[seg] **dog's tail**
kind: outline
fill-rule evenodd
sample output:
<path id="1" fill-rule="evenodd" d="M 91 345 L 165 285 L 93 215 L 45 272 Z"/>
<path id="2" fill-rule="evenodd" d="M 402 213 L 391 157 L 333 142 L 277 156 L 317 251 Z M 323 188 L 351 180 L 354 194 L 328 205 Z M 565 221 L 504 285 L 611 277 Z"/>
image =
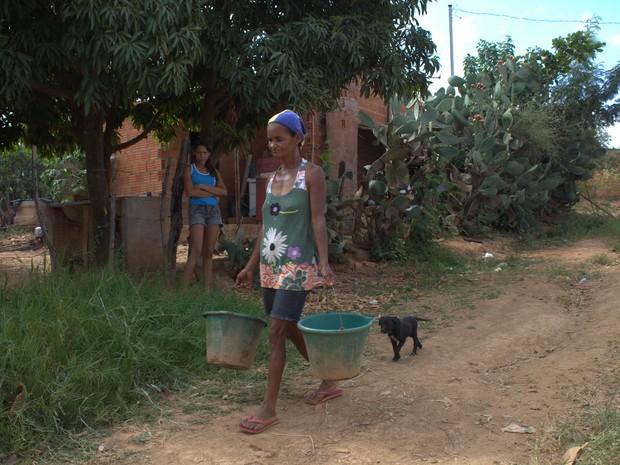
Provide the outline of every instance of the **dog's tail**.
<path id="1" fill-rule="evenodd" d="M 429 322 L 433 321 L 431 319 L 427 319 L 419 317 L 414 317 L 419 321 Z"/>

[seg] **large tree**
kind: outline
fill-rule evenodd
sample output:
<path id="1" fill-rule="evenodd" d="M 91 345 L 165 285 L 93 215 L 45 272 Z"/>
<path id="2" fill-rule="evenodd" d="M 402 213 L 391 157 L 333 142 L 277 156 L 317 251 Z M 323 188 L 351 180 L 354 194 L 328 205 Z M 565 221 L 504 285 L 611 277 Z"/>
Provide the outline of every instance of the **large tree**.
<path id="1" fill-rule="evenodd" d="M 142 2 L 97 0 L 29 0 L 21 2 L 3 2 L 0 26 L 0 108 L 3 114 L 0 130 L 0 144 L 7 146 L 21 138 L 46 150 L 64 151 L 72 145 L 78 145 L 85 153 L 96 263 L 106 262 L 109 230 L 109 196 L 108 175 L 110 154 L 119 149 L 116 131 L 125 119 L 134 112 L 143 117 L 153 101 L 179 95 L 189 87 L 191 67 L 202 53 L 199 38 L 202 2 L 195 0 L 151 0 Z"/>
<path id="2" fill-rule="evenodd" d="M 86 151 L 89 192 L 99 262 L 105 261 L 108 229 L 108 174 L 110 154 L 117 149 L 116 131 L 127 116 L 132 116 L 145 131 L 156 129 L 162 134 L 175 122 L 184 121 L 188 127 L 200 130 L 219 153 L 243 141 L 270 112 L 285 104 L 301 111 L 313 108 L 322 109 L 332 107 L 341 89 L 355 79 L 359 80 L 364 95 L 375 93 L 387 99 L 426 90 L 429 76 L 439 65 L 430 33 L 418 27 L 416 16 L 426 13 L 427 0 L 142 0 L 28 0 L 4 3 L 0 25 L 0 119 L 0 144 L 20 136 L 37 145 L 75 142 Z"/>
<path id="3" fill-rule="evenodd" d="M 611 70 L 607 71 L 603 88 L 603 93 L 602 95 L 606 103 L 605 107 L 607 111 L 607 123 L 612 124 L 620 122 L 620 62 L 618 62 Z"/>
<path id="4" fill-rule="evenodd" d="M 467 54 L 463 61 L 463 69 L 465 75 L 471 74 L 476 75 L 480 73 L 485 73 L 492 77 L 495 75 L 494 70 L 500 60 L 506 61 L 508 57 L 515 55 L 515 48 L 511 36 L 507 35 L 504 41 L 496 42 L 488 41 L 480 39 L 476 47 L 477 55 Z"/>
<path id="5" fill-rule="evenodd" d="M 428 88 L 428 77 L 439 67 L 430 33 L 418 26 L 417 17 L 426 12 L 427 0 L 344 0 L 328 1 L 306 0 L 288 1 L 256 0 L 243 2 L 229 1 L 212 2 L 204 10 L 208 27 L 202 32 L 203 58 L 195 69 L 194 91 L 185 95 L 183 118 L 189 125 L 203 134 L 218 154 L 227 151 L 262 125 L 269 114 L 286 105 L 298 111 L 333 109 L 342 89 L 353 80 L 360 82 L 363 96 L 374 94 L 386 98 L 415 94 Z"/>
<path id="6" fill-rule="evenodd" d="M 514 103 L 522 109 L 526 107 L 533 111 L 545 112 L 556 121 L 556 133 L 562 136 L 564 143 L 578 139 L 585 139 L 592 148 L 606 141 L 604 128 L 614 123 L 618 116 L 617 96 L 620 82 L 620 72 L 618 66 L 606 72 L 601 63 L 597 62 L 597 56 L 607 44 L 597 39 L 599 17 L 587 22 L 584 29 L 553 39 L 552 46 L 549 50 L 539 47 L 530 48 L 523 55 L 516 57 L 517 61 L 527 65 L 529 72 L 529 82 L 524 83 Z M 482 40 L 477 45 L 478 56 L 467 55 L 462 64 L 468 73 L 487 73 L 493 79 L 497 74 L 496 69 L 499 62 L 505 62 L 516 53 L 511 37 L 507 36 L 504 42 L 489 42 Z"/>

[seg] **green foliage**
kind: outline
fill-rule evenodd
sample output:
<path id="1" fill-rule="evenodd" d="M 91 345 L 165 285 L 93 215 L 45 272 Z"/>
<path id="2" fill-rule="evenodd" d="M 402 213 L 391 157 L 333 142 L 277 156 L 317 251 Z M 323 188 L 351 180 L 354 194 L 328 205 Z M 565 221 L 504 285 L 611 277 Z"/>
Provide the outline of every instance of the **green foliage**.
<path id="1" fill-rule="evenodd" d="M 538 108 L 550 108 L 561 123 L 558 127 L 560 131 L 555 135 L 564 139 L 559 144 L 565 146 L 575 139 L 589 139 L 598 143 L 604 143 L 607 137 L 601 129 L 612 124 L 618 115 L 617 98 L 620 83 L 618 67 L 606 72 L 595 61 L 597 53 L 602 51 L 605 43 L 597 39 L 599 17 L 587 22 L 585 30 L 571 33 L 564 37 L 558 37 L 553 40 L 551 50 L 535 47 L 528 49 L 524 55 L 516 58 L 516 62 L 523 62 L 530 70 L 531 76 L 527 88 L 516 97 L 513 103 L 515 107 L 534 106 Z M 498 63 L 514 58 L 515 50 L 510 35 L 502 42 L 489 42 L 481 40 L 477 46 L 478 56 L 467 55 L 463 63 L 466 74 L 488 73 L 494 84 Z"/>
<path id="2" fill-rule="evenodd" d="M 207 378 L 218 380 L 223 375 L 205 363 L 205 339 L 203 314 L 205 310 L 228 310 L 257 315 L 262 313 L 259 301 L 244 299 L 234 293 L 197 289 L 173 294 L 154 276 L 137 282 L 110 268 L 98 271 L 73 274 L 63 271 L 45 276 L 33 276 L 33 284 L 19 288 L 0 288 L 0 428 L 0 461 L 14 454 L 36 454 L 59 441 L 69 433 L 79 431 L 86 427 L 97 428 L 128 416 L 144 403 L 149 403 L 163 392 L 181 389 L 189 382 Z M 23 383 L 27 391 L 26 401 L 11 411 L 18 392 L 15 382 Z M 263 347 L 257 359 L 264 361 L 267 350 Z"/>
<path id="3" fill-rule="evenodd" d="M 568 241 L 574 241 L 590 237 L 602 238 L 609 246 L 613 250 L 620 249 L 620 223 L 615 217 L 603 214 L 599 211 L 594 213 L 570 210 L 567 214 L 562 216 L 553 226 L 542 231 L 535 232 L 523 238 L 523 246 L 531 249 L 536 247 L 552 245 L 560 245 Z"/>
<path id="4" fill-rule="evenodd" d="M 339 168 L 339 171 L 335 177 L 330 177 L 333 171 L 332 160 L 330 156 L 332 150 L 328 149 L 320 154 L 324 174 L 326 177 L 326 212 L 325 214 L 328 237 L 328 252 L 331 260 L 335 262 L 339 261 L 342 257 L 346 243 L 345 235 L 348 230 L 345 217 L 345 212 L 347 208 L 351 207 L 353 203 L 352 199 L 342 200 L 343 185 L 346 179 L 352 179 L 353 173 L 344 169 L 344 161 Z"/>
<path id="5" fill-rule="evenodd" d="M 85 144 L 78 130 L 86 115 L 103 111 L 110 135 L 131 112 L 138 100 L 143 105 L 155 96 L 178 96 L 189 87 L 191 66 L 202 54 L 199 33 L 202 25 L 200 12 L 203 2 L 190 0 L 179 1 L 157 0 L 146 5 L 131 2 L 79 1 L 56 4 L 37 0 L 17 5 L 9 4 L 4 8 L 0 36 L 0 107 L 10 109 L 9 118 L 24 125 L 18 137 L 24 137 L 43 149 L 48 145 L 66 150 L 64 133 L 80 145 Z M 7 133 L 0 131 L 0 143 L 7 143 Z M 12 125 L 1 127 L 8 132 Z"/>
<path id="6" fill-rule="evenodd" d="M 50 160 L 47 169 L 41 173 L 41 186 L 46 196 L 55 202 L 74 201 L 77 194 L 87 198 L 86 172 L 84 156 L 83 152 L 77 151 L 60 158 Z"/>
<path id="7" fill-rule="evenodd" d="M 620 62 L 610 70 L 605 73 L 605 81 L 603 84 L 601 95 L 601 99 L 605 104 L 605 113 L 607 116 L 605 120 L 605 125 L 610 125 L 620 120 Z"/>
<path id="8" fill-rule="evenodd" d="M 491 42 L 483 40 L 479 41 L 476 47 L 477 55 L 475 56 L 467 54 L 463 61 L 464 74 L 471 74 L 476 75 L 481 73 L 493 76 L 493 71 L 499 62 L 515 56 L 515 47 L 510 36 L 507 36 L 503 42 Z"/>
<path id="9" fill-rule="evenodd" d="M 405 262 L 411 260 L 411 254 L 405 241 L 399 238 L 392 238 L 383 243 L 376 244 L 371 250 L 373 260 L 377 262 Z"/>
<path id="10" fill-rule="evenodd" d="M 14 201 L 18 199 L 26 199 L 33 198 L 35 189 L 33 184 L 32 165 L 32 156 L 30 151 L 20 144 L 10 149 L 0 150 L 0 225 L 5 225 L 12 224 L 14 212 Z M 41 173 L 46 169 L 47 163 L 45 160 L 37 159 L 37 172 L 41 180 Z M 46 184 L 42 181 L 38 183 L 39 196 L 47 197 Z"/>
<path id="11" fill-rule="evenodd" d="M 599 126 L 609 119 L 602 91 L 601 69 L 594 64 L 594 58 L 604 44 L 596 39 L 597 26 L 595 21 L 584 31 L 553 40 L 555 52 L 531 49 L 524 59 L 514 57 L 514 46 L 509 36 L 503 43 L 480 41 L 477 57 L 468 56 L 463 66 L 471 72 L 464 77 L 454 76 L 448 77 L 448 86 L 440 89 L 423 103 L 412 100 L 401 115 L 397 106 L 391 123 L 377 128 L 368 117 L 360 119 L 373 130 L 377 139 L 386 149 L 386 153 L 369 168 L 358 198 L 356 233 L 363 243 L 385 247 L 390 237 L 409 238 L 415 229 L 410 228 L 413 216 L 432 218 L 444 229 L 471 235 L 489 234 L 493 229 L 528 231 L 541 215 L 559 211 L 578 203 L 580 196 L 579 183 L 590 178 L 596 168 L 596 160 L 604 155 Z M 388 208 L 397 199 L 405 214 Z M 615 86 L 612 78 L 606 94 Z M 421 224 L 432 225 L 430 220 Z"/>
<path id="12" fill-rule="evenodd" d="M 0 151 L 0 191 L 4 196 L 8 195 L 8 201 L 11 202 L 16 199 L 23 198 L 33 198 L 34 194 L 32 171 L 32 156 L 30 151 L 21 144 L 13 148 Z M 44 160 L 37 160 L 37 170 L 39 175 L 46 169 L 46 164 Z M 42 190 L 41 185 L 38 190 Z"/>
<path id="13" fill-rule="evenodd" d="M 234 278 L 247 264 L 252 254 L 256 244 L 256 239 L 246 240 L 244 232 L 243 225 L 239 225 L 236 231 L 234 241 L 229 241 L 223 232 L 219 235 L 217 244 L 218 250 L 226 250 L 228 258 L 228 263 L 230 267 L 230 275 Z M 258 283 L 258 276 L 255 275 L 255 282 Z"/>
<path id="14" fill-rule="evenodd" d="M 200 32 L 204 29 L 202 0 L 155 0 L 147 2 L 107 1 L 102 0 L 62 2 L 35 0 L 18 4 L 10 2 L 3 6 L 3 19 L 0 23 L 0 108 L 6 117 L 0 120 L 0 146 L 7 146 L 21 139 L 39 147 L 41 153 L 66 153 L 78 148 L 85 151 L 91 219 L 94 226 L 93 256 L 96 263 L 103 264 L 108 259 L 109 211 L 109 179 L 110 155 L 120 149 L 118 130 L 126 118 L 132 118 L 140 128 L 150 131 L 159 127 L 159 115 L 165 116 L 162 121 L 173 121 L 170 108 L 190 86 L 190 74 L 203 53 Z"/>
<path id="15" fill-rule="evenodd" d="M 16 236 L 23 236 L 27 234 L 32 234 L 32 228 L 30 227 L 12 225 L 5 228 L 0 229 L 0 240 L 4 240 L 4 239 Z"/>
<path id="16" fill-rule="evenodd" d="M 605 153 L 600 147 L 580 138 L 581 133 L 573 130 L 575 137 L 567 138 L 570 131 L 555 121 L 554 108 L 518 105 L 522 94 L 538 89 L 530 68 L 510 57 L 498 62 L 493 76 L 483 73 L 449 77 L 447 88 L 441 88 L 421 105 L 414 100 L 386 126 L 375 126 L 363 118 L 372 127 L 378 142 L 386 147 L 386 153 L 369 167 L 358 198 L 356 233 L 374 248 L 388 244 L 391 238 L 428 240 L 436 230 L 428 227 L 421 229 L 428 234 L 415 236 L 416 219 L 427 218 L 416 225 L 438 225 L 447 230 L 458 231 L 467 235 L 487 234 L 491 230 L 529 231 L 540 215 L 573 205 L 580 199 L 577 182 L 591 177 L 597 159 Z"/>
<path id="17" fill-rule="evenodd" d="M 580 184 L 583 191 L 583 195 L 590 199 L 595 198 L 599 204 L 616 200 L 620 200 L 620 152 L 609 150 L 606 155 L 597 161 L 597 168 L 594 177 Z"/>
<path id="18" fill-rule="evenodd" d="M 422 146 L 425 140 L 429 137 L 427 121 L 420 117 L 420 103 L 416 102 L 402 115 L 398 115 L 386 126 L 375 126 L 367 115 L 360 113 L 362 123 L 372 128 L 379 143 L 386 147 L 386 152 L 377 160 L 365 168 L 366 172 L 355 198 L 354 211 L 354 242 L 359 246 L 372 249 L 380 245 L 384 247 L 393 239 L 413 239 L 423 241 L 429 240 L 440 231 L 440 221 L 434 213 L 446 199 L 446 185 L 442 176 L 436 176 L 428 164 L 429 160 Z M 393 105 L 397 113 L 402 102 L 395 99 Z"/>
<path id="19" fill-rule="evenodd" d="M 427 0 L 383 0 L 371 2 L 318 2 L 314 0 L 306 0 L 292 3 L 285 2 L 278 8 L 265 7 L 264 2 L 228 2 L 204 9 L 204 27 L 201 38 L 205 53 L 196 67 L 196 80 L 194 90 L 186 95 L 181 105 L 187 126 L 200 130 L 213 145 L 215 156 L 228 152 L 230 148 L 244 142 L 282 105 L 302 113 L 315 110 L 332 110 L 344 87 L 354 80 L 361 85 L 361 96 L 378 95 L 387 100 L 394 95 L 409 95 L 426 89 L 429 83 L 427 76 L 439 67 L 435 47 L 428 32 L 417 26 L 417 17 L 426 12 Z"/>
<path id="20" fill-rule="evenodd" d="M 174 134 L 171 128 L 181 123 L 190 130 L 198 129 L 206 137 L 216 157 L 248 143 L 252 133 L 283 105 L 301 111 L 332 108 L 343 87 L 356 78 L 363 96 L 379 95 L 385 99 L 427 90 L 429 76 L 439 68 L 430 34 L 417 25 L 417 16 L 426 13 L 427 0 L 390 0 L 354 2 L 318 2 L 314 0 L 281 3 L 201 0 L 155 0 L 148 2 L 81 0 L 59 3 L 35 0 L 23 3 L 7 2 L 0 25 L 0 107 L 4 116 L 0 121 L 0 146 L 23 138 L 47 151 L 64 153 L 77 146 L 85 151 L 92 219 L 97 235 L 95 257 L 99 262 L 106 258 L 107 208 L 110 155 L 122 148 L 117 131 L 126 118 L 131 118 L 136 126 L 164 138 Z"/>

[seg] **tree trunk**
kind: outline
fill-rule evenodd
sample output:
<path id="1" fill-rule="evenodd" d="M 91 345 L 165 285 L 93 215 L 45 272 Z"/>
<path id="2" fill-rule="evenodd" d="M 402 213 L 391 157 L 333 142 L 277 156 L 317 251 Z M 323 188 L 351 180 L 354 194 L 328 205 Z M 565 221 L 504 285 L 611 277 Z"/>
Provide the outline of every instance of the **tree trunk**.
<path id="1" fill-rule="evenodd" d="M 214 134 L 215 108 L 215 103 L 212 95 L 205 93 L 201 111 L 201 128 L 200 135 L 203 140 L 208 144 L 208 148 L 212 151 L 214 150 Z M 210 72 L 206 79 L 206 88 L 210 88 Z"/>
<path id="2" fill-rule="evenodd" d="M 174 269 L 176 265 L 177 246 L 183 224 L 182 213 L 182 204 L 184 187 L 183 178 L 183 167 L 187 164 L 191 148 L 190 147 L 189 139 L 185 139 L 182 144 L 171 188 L 170 209 L 171 218 L 170 227 L 170 232 L 168 236 L 167 253 L 167 260 L 171 268 Z"/>
<path id="3" fill-rule="evenodd" d="M 109 256 L 109 218 L 110 206 L 108 177 L 106 167 L 110 165 L 104 160 L 104 118 L 100 111 L 92 110 L 84 118 L 84 131 L 81 135 L 82 139 L 81 144 L 85 151 L 88 191 L 90 203 L 90 215 L 92 226 L 90 237 L 94 240 L 89 247 L 89 251 L 92 255 L 93 261 L 97 266 L 102 266 L 107 263 Z"/>

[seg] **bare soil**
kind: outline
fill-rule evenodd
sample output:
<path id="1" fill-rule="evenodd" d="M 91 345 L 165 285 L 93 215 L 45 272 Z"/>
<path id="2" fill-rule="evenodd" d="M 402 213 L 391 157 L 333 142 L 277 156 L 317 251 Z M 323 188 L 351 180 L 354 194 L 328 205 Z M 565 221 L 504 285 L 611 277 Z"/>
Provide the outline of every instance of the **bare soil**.
<path id="1" fill-rule="evenodd" d="M 401 361 L 393 363 L 390 341 L 374 325 L 369 336 L 359 376 L 343 382 L 344 396 L 321 405 L 309 406 L 302 401 L 302 393 L 317 383 L 306 368 L 295 374 L 289 366 L 278 405 L 280 424 L 257 436 L 239 432 L 238 422 L 257 407 L 243 402 L 251 391 L 258 403 L 264 389 L 264 376 L 253 386 L 222 388 L 215 416 L 210 405 L 198 410 L 183 411 L 183 399 L 175 399 L 155 421 L 126 423 L 102 438 L 94 463 L 150 464 L 154 465 L 187 464 L 265 465 L 270 464 L 435 464 L 490 465 L 562 463 L 562 453 L 553 440 L 564 423 L 573 421 L 583 410 L 611 401 L 619 405 L 608 379 L 617 368 L 620 339 L 618 307 L 620 300 L 620 254 L 594 238 L 555 248 L 517 253 L 510 242 L 495 240 L 478 243 L 455 239 L 447 244 L 475 260 L 493 260 L 497 271 L 467 273 L 454 285 L 448 280 L 438 282 L 435 290 L 422 292 L 416 286 L 416 271 L 405 267 L 375 265 L 362 259 L 337 267 L 339 280 L 336 293 L 317 293 L 308 302 L 306 313 L 335 309 L 377 315 L 380 306 L 391 301 L 390 314 L 429 317 L 433 322 L 419 324 L 423 349 L 411 357 L 411 340 L 406 344 Z M 41 262 L 41 249 L 27 247 L 31 240 L 25 238 L 23 251 L 7 250 L 6 240 L 0 244 L 0 271 L 12 276 Z M 527 272 L 511 270 L 506 262 L 527 258 Z M 222 286 L 232 286 L 230 277 L 220 276 Z M 494 257 L 482 258 L 488 252 Z"/>

